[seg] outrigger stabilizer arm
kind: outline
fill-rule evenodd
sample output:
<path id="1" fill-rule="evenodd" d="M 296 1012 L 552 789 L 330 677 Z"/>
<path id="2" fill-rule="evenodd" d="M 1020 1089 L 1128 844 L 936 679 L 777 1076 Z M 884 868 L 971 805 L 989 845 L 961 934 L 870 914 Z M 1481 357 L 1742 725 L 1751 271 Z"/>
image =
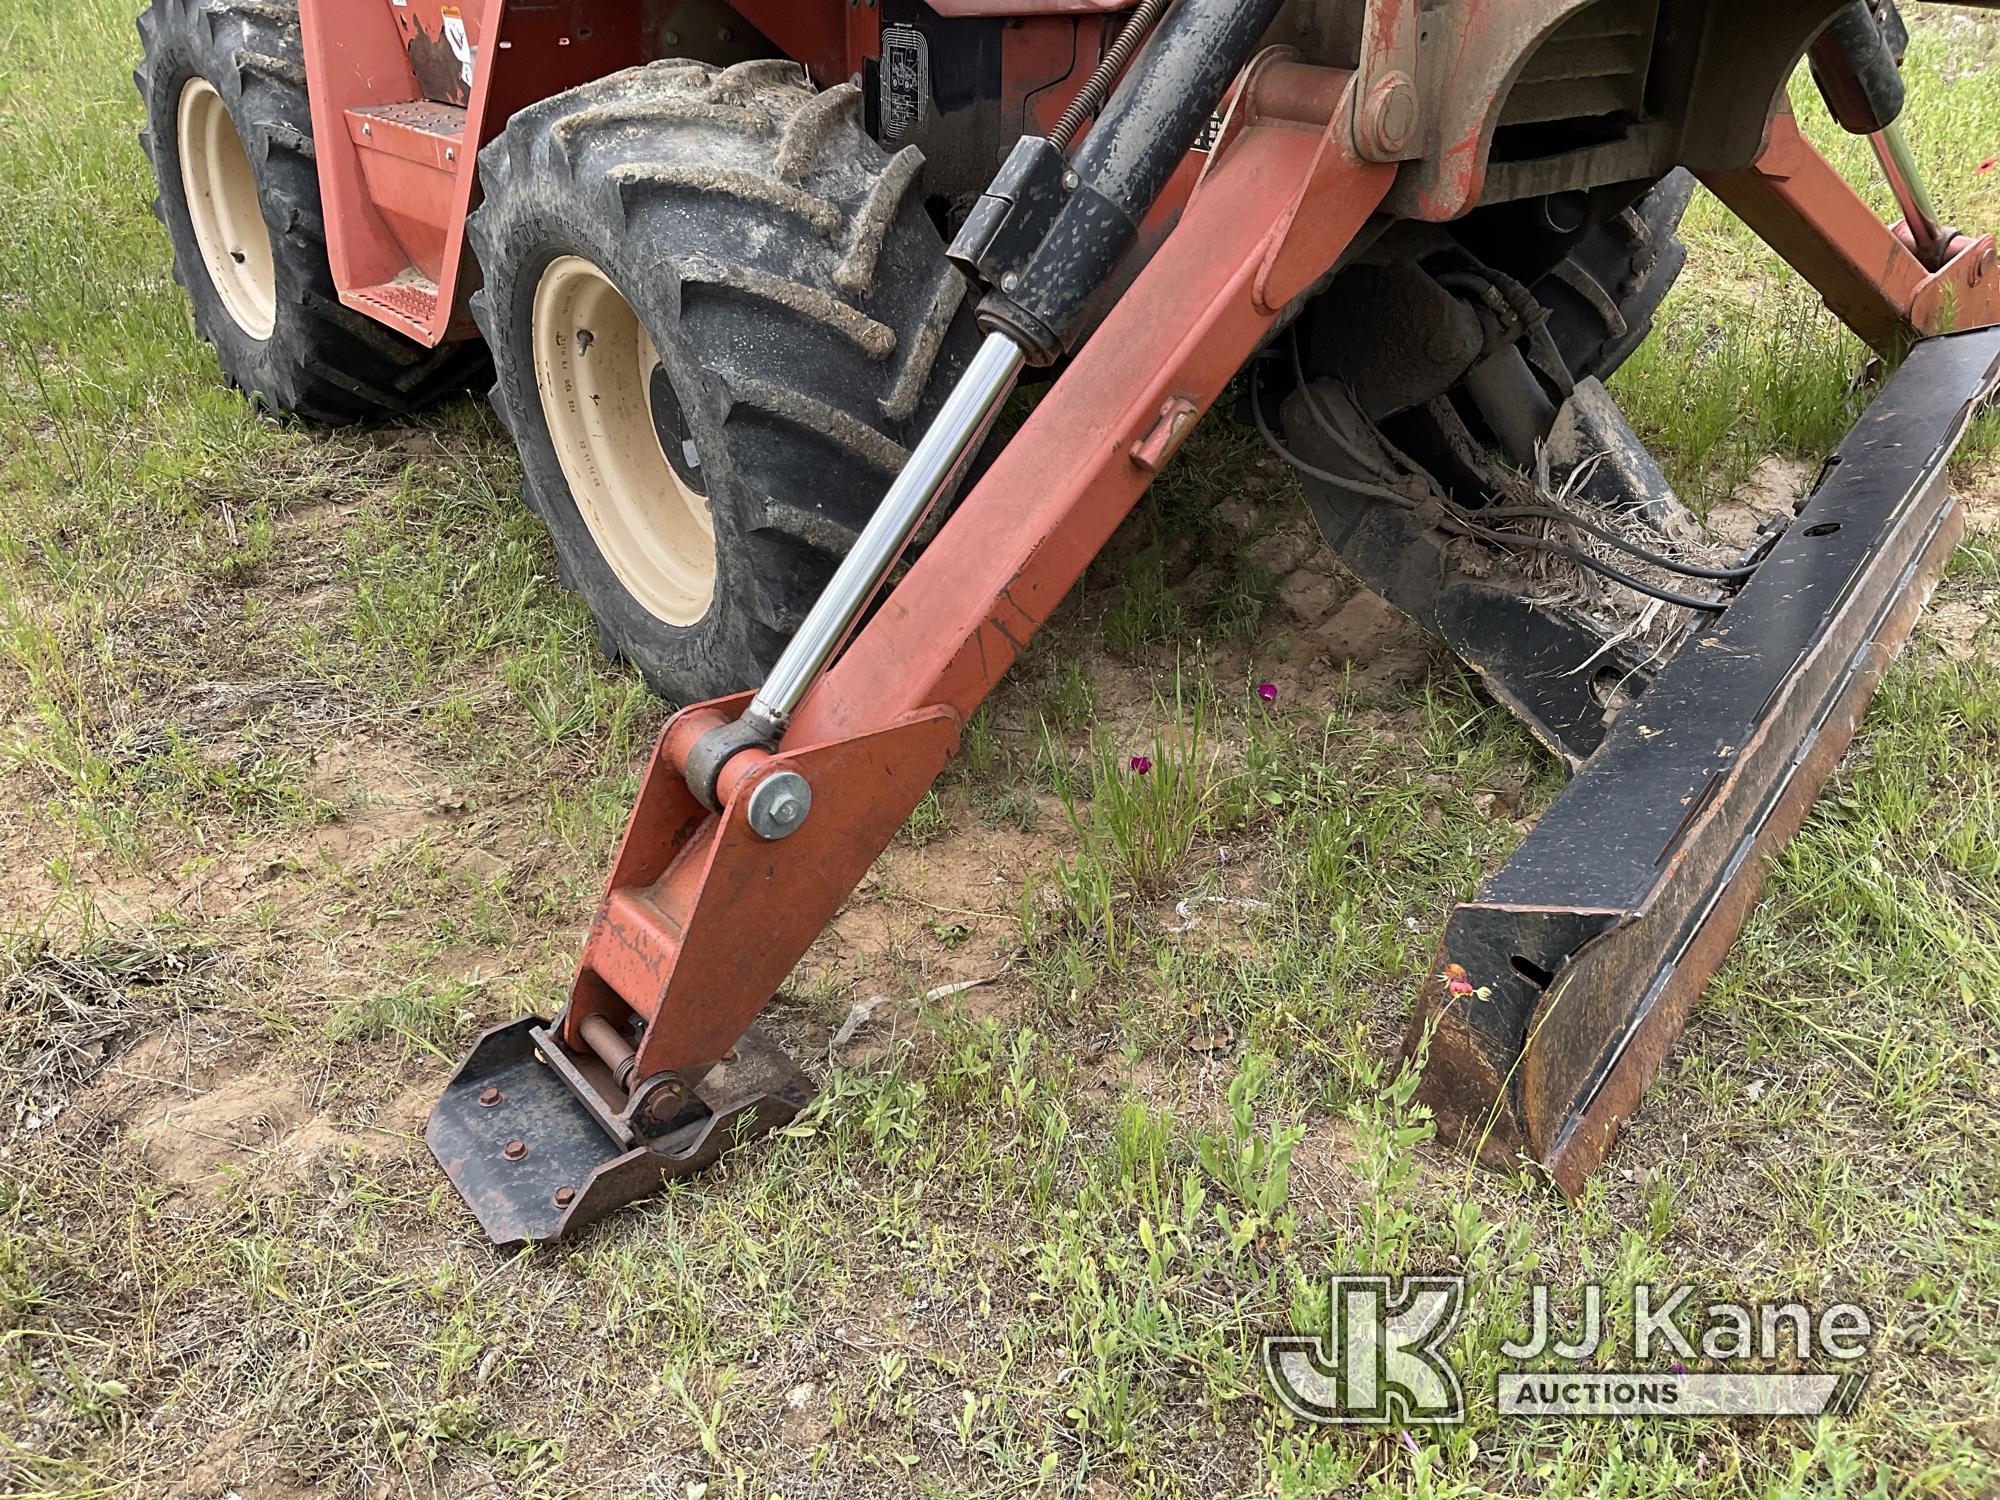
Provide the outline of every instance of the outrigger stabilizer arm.
<path id="1" fill-rule="evenodd" d="M 992 690 L 1226 385 L 1353 245 L 1397 181 L 1398 157 L 1356 127 L 1370 108 L 1365 75 L 1253 52 L 1280 0 L 1182 0 L 1158 24 L 1080 147 L 1024 137 L 953 245 L 953 258 L 984 284 L 984 344 L 762 688 L 678 712 L 660 735 L 561 1016 L 524 1019 L 486 1033 L 458 1069 L 426 1127 L 433 1152 L 487 1234 L 501 1246 L 555 1240 L 795 1116 L 812 1084 L 754 1021 L 949 761 L 966 719 Z M 1571 1185 L 1601 1156 L 1752 900 L 1761 863 L 1812 800 L 1958 532 L 1941 469 L 1969 408 L 1991 390 L 1998 330 L 1919 343 L 1755 577 L 1624 715 L 1513 862 L 1453 917 L 1418 1023 L 1432 1039 L 1427 1085 L 1445 1120 L 1497 1158 L 1540 1160 Z M 1991 239 L 1957 237 L 1924 253 L 1908 228 L 1885 228 L 1805 144 L 1782 114 L 1757 165 L 1710 184 L 1878 345 L 1997 319 Z M 1024 365 L 1070 364 L 862 628 L 855 626 L 924 517 L 953 487 Z M 1178 224 L 1084 342 L 1087 315 L 1158 195 L 1227 97 L 1222 137 Z"/>

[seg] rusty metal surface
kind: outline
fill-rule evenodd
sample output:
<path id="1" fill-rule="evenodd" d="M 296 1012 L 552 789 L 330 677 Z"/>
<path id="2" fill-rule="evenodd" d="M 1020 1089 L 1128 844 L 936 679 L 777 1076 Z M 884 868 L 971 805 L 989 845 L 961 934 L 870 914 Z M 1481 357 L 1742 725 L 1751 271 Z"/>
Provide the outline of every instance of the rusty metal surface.
<path id="1" fill-rule="evenodd" d="M 795 714 L 783 753 L 744 752 L 729 763 L 712 813 L 687 791 L 683 763 L 698 735 L 739 711 L 741 698 L 685 709 L 663 731 L 561 1020 L 555 1067 L 534 1061 L 532 1029 L 505 1028 L 482 1041 L 433 1119 L 432 1147 L 496 1238 L 551 1238 L 713 1157 L 717 1120 L 744 1109 L 746 1029 L 943 767 L 964 719 L 1003 677 L 1186 434 L 1299 297 L 1337 265 L 1379 210 L 1443 219 L 1479 201 L 1503 98 L 1533 52 L 1584 0 L 1445 0 L 1422 15 L 1417 161 L 1366 161 L 1354 147 L 1356 97 L 1350 74 L 1267 55 L 1172 232 L 1032 415 Z M 1935 387 L 1969 395 L 1986 348 L 1951 339 L 1920 348 L 1757 581 L 1656 683 L 1482 897 L 1459 910 L 1417 1020 L 1438 1022 L 1426 1088 L 1445 1121 L 1501 1157 L 1527 1151 L 1570 1186 L 1602 1154 L 1753 900 L 1762 852 L 1801 816 L 1950 545 L 1953 514 L 1940 495 L 1946 423 Z M 1718 171 L 1750 158 L 1777 86 L 1714 112 L 1707 165 L 1762 215 L 1752 226 L 1854 294 L 1834 306 L 1860 327 L 1932 328 L 1945 305 L 2000 311 L 1989 241 L 1972 241 L 1933 279 L 1905 277 L 1885 226 L 1866 230 L 1778 121 L 1767 157 L 1746 175 Z M 686 1079 L 711 1113 L 646 1148 L 607 1098 L 609 1071 L 581 1034 L 594 1021 L 628 1032 L 637 1018 L 635 1077 Z M 822 74 L 839 75 L 880 48 L 876 9 L 745 4 L 741 8 Z M 799 832 L 775 843 L 757 838 L 744 817 L 751 789 L 784 769 L 812 784 L 814 812 Z M 514 90 L 540 98 L 549 80 L 527 68 L 473 91 L 469 134 L 490 135 Z M 1770 53 L 1833 0 L 1801 0 L 1742 21 Z M 804 1080 L 771 1064 L 757 1118 L 804 1098 Z M 1408 62 L 1407 31 L 1390 27 L 1370 79 Z M 480 1095 L 495 1089 L 523 1110 L 508 1134 Z M 1674 80 L 1684 100 L 1723 88 L 1712 74 Z M 1400 126 L 1377 115 L 1370 150 L 1389 155 Z M 1613 150 L 1574 167 L 1586 176 L 1631 166 Z M 1849 503 L 1840 531 L 1812 532 Z M 1717 711 L 1741 721 L 1720 735 Z"/>
<path id="2" fill-rule="evenodd" d="M 1963 534 L 1963 516 L 1955 506 L 1939 517 L 1929 544 L 1910 571 L 1908 586 L 1884 616 L 1787 786 L 1774 803 L 1761 832 L 1743 846 L 1738 872 L 1724 883 L 1684 949 L 1647 995 L 1645 1008 L 1582 1104 L 1548 1143 L 1542 1157 L 1562 1191 L 1574 1197 L 1604 1159 L 1681 1030 L 1709 977 L 1717 971 L 1761 894 L 1771 859 L 1797 832 L 1853 736 L 1890 662 L 1913 628 L 1934 585 Z"/>
<path id="3" fill-rule="evenodd" d="M 392 12 L 403 38 L 409 65 L 424 99 L 464 108 L 470 97 L 470 68 L 453 44 L 470 49 L 477 46 L 477 32 L 481 19 L 476 6 L 469 25 L 459 5 L 445 4 L 438 0 L 403 0 L 392 5 Z"/>
<path id="4" fill-rule="evenodd" d="M 1754 902 L 1768 853 L 1791 835 L 1853 732 L 1884 666 L 1907 635 L 1963 524 L 1946 487 L 1945 466 L 1973 410 L 2000 377 L 2000 331 L 1985 330 L 1923 342 L 1848 436 L 1827 476 L 1730 609 L 1693 637 L 1477 898 L 1456 909 L 1412 1028 L 1412 1040 L 1435 1019 L 1445 1043 L 1425 1074 L 1425 1092 L 1449 1129 L 1499 1157 L 1525 1151 L 1572 1193 L 1602 1157 Z"/>
<path id="5" fill-rule="evenodd" d="M 665 1182 L 709 1167 L 730 1145 L 756 1138 L 789 1122 L 811 1098 L 812 1085 L 776 1043 L 754 1028 L 742 1038 L 733 1057 L 712 1069 L 696 1091 L 705 1112 L 699 1119 L 650 1144 L 628 1145 L 612 1138 L 574 1087 L 537 1050 L 553 1047 L 539 1018 L 528 1017 L 482 1035 L 448 1085 L 426 1124 L 426 1143 L 488 1237 L 501 1248 L 563 1239 L 616 1209 L 656 1192 Z"/>

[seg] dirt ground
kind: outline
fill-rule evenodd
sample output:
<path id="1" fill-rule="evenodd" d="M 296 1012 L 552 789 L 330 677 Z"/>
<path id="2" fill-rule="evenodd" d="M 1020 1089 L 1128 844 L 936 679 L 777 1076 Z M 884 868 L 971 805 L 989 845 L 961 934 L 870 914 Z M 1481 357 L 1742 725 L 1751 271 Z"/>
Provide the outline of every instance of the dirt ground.
<path id="1" fill-rule="evenodd" d="M 534 783 L 469 776 L 462 756 L 387 715 L 358 712 L 331 685 L 281 676 L 241 622 L 268 609 L 338 612 L 343 587 L 324 578 L 316 560 L 341 550 L 340 529 L 368 503 L 359 495 L 288 513 L 254 581 L 123 623 L 136 639 L 172 643 L 148 687 L 107 718 L 125 754 L 169 733 L 185 739 L 208 767 L 296 756 L 299 795 L 312 807 L 304 826 L 153 828 L 144 857 L 91 843 L 46 814 L 47 782 L 19 769 L 4 782 L 0 853 L 14 873 L 13 924 L 41 932 L 54 947 L 83 942 L 96 927 L 228 934 L 226 954 L 209 960 L 203 983 L 236 1000 L 164 1017 L 149 1013 L 143 988 L 122 992 L 86 1080 L 42 1102 L 47 1119 L 26 1128 L 108 1141 L 188 1203 L 223 1179 L 295 1174 L 350 1153 L 388 1169 L 431 1172 L 418 1136 L 444 1072 L 436 1055 L 419 1051 L 395 1066 L 330 1053 L 304 1078 L 283 1036 L 247 1046 L 232 1033 L 252 975 L 281 989 L 283 1006 L 331 1010 L 393 982 L 407 946 L 406 882 L 449 893 L 504 886 L 511 905 L 545 912 L 538 941 L 486 943 L 469 933 L 426 966 L 467 986 L 470 1024 L 511 1019 L 522 997 L 557 1005 L 601 870 L 548 836 Z M 890 1047 L 925 990 L 978 979 L 957 1003 L 967 1016 L 1020 1021 L 1034 1004 L 1013 975 L 1023 885 L 1068 853 L 1073 836 L 1058 796 L 1037 788 L 1005 824 L 975 815 L 975 789 L 950 776 L 942 786 L 943 828 L 898 839 L 802 963 L 771 1015 L 802 1056 L 821 1061 L 845 1011 L 825 998 L 895 993 L 897 1004 L 873 1010 L 837 1061 L 865 1061 Z M 1265 634 L 1212 651 L 1206 666 L 1221 681 L 1259 672 L 1301 713 L 1330 710 L 1356 690 L 1390 696 L 1422 683 L 1441 659 L 1410 621 L 1356 583 L 1319 544 L 1303 514 L 1278 522 L 1245 505 L 1224 510 L 1255 558 L 1279 580 Z M 1094 727 L 1143 745 L 1163 663 L 1139 664 L 1087 649 Z M 1228 925 L 1229 902 L 1254 899 L 1258 868 L 1248 860 L 1223 868 L 1178 923 L 1190 930 Z M 1010 684 L 995 708 L 999 720 L 1029 713 L 1029 690 Z M 396 452 L 422 447 L 426 432 L 386 430 L 375 441 Z M 1001 732 L 1029 753 L 1026 727 Z"/>
<path id="2" fill-rule="evenodd" d="M 369 1206 L 393 1220 L 396 1262 L 472 1264 L 509 1283 L 429 1159 L 420 1132 L 454 1055 L 478 1028 L 558 1004 L 614 825 L 579 843 L 552 830 L 545 780 L 602 753 L 586 743 L 547 759 L 476 757 L 414 713 L 290 671 L 265 622 L 351 609 L 353 584 L 328 568 L 371 499 L 337 492 L 285 512 L 255 572 L 117 621 L 139 668 L 102 720 L 120 754 L 171 740 L 195 758 L 220 800 L 148 813 L 142 847 L 86 837 L 52 813 L 47 779 L 19 766 L 0 782 L 0 821 L 17 929 L 39 934 L 14 980 L 15 995 L 62 991 L 62 976 L 35 972 L 107 934 L 145 934 L 150 967 L 103 976 L 91 1001 L 52 1014 L 16 1060 L 2 1160 L 39 1171 L 90 1171 L 147 1208 L 133 1232 L 169 1242 L 282 1202 L 331 1226 Z M 1080 1111 L 1150 1102 L 1195 1132 L 1222 1123 L 1243 1039 L 1227 1018 L 1195 1009 L 1169 1021 L 1162 1051 L 1138 1051 L 1088 999 L 1064 1014 L 1023 948 L 1023 904 L 1049 900 L 1040 882 L 1075 846 L 1063 801 L 1029 773 L 1048 680 L 1080 656 L 1091 732 L 1143 747 L 1180 648 L 1117 657 L 1087 628 L 1152 523 L 1142 516 L 1119 537 L 1089 586 L 992 707 L 1000 770 L 948 774 L 935 803 L 885 854 L 767 1012 L 766 1023 L 816 1075 L 906 1067 L 949 1046 L 935 1020 L 1054 1030 L 1076 1061 Z M 1463 692 L 1449 664 L 1411 623 L 1347 577 L 1258 461 L 1239 500 L 1220 507 L 1221 543 L 1269 572 L 1271 604 L 1254 635 L 1202 646 L 1202 669 L 1217 682 L 1268 682 L 1297 723 L 1346 714 L 1392 743 L 1422 738 L 1425 694 Z M 271 1476 L 317 1469 L 263 1423 L 188 1412 L 149 1446 L 138 1489 L 191 1499 L 349 1493 L 366 1466 L 311 1486 Z M 1222 955 L 1256 943 L 1243 917 L 1263 905 L 1274 851 L 1255 840 L 1203 851 L 1208 871 L 1147 915 L 1163 945 Z M 126 1388 L 243 1358 L 238 1332 L 194 1316 L 183 1328 L 157 1328 L 105 1377 Z M 1332 1212 L 1358 1189 L 1354 1138 L 1329 1128 L 1302 1141 L 1292 1164 L 1293 1201 L 1303 1213 Z M 1746 532 L 1810 481 L 1809 469 L 1773 461 L 1717 519 Z M 1525 769 L 1477 794 L 1503 845 L 1529 825 L 1542 792 Z M 833 1432 L 805 1381 L 786 1392 L 778 1451 L 809 1452 Z M 236 800 L 232 775 L 255 763 L 288 767 L 280 817 Z M 494 743 L 521 737 L 495 687 L 475 680 L 466 689 Z M 1164 568 L 1172 591 L 1193 601 L 1211 590 L 1199 549 L 1183 548 Z M 377 451 L 418 458 L 441 439 L 423 428 L 374 435 Z M 1401 1021 L 1395 1000 L 1373 1006 L 1367 1029 L 1386 1052 Z M 480 1466 L 435 1472 L 443 1494 L 481 1494 Z M 766 1147 L 750 1147 L 731 1174 L 775 1171 Z M 415 982 L 408 1016 L 382 1003 Z M 402 1493 L 407 1476 L 376 1481 L 374 1494 Z M 1219 751 L 1238 757 L 1244 746 L 1225 731 Z M 925 994 L 967 984 L 940 1003 Z"/>

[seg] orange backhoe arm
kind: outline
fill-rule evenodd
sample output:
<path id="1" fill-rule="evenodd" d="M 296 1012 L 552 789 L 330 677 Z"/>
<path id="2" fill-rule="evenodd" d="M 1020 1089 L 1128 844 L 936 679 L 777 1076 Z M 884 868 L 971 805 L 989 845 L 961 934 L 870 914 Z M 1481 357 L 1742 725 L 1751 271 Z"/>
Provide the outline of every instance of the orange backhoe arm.
<path id="1" fill-rule="evenodd" d="M 677 1072 L 691 1085 L 737 1041 L 909 815 L 954 751 L 961 724 L 1002 678 L 1189 431 L 1268 334 L 1283 306 L 1331 267 L 1387 191 L 1396 169 L 1350 155 L 1342 101 L 1346 75 L 1279 62 L 1260 69 L 1241 105 L 1246 123 L 1192 200 L 1173 234 L 874 616 L 800 704 L 779 753 L 745 752 L 728 761 L 713 814 L 689 792 L 683 765 L 701 735 L 736 718 L 743 699 L 698 705 L 680 712 L 662 733 L 561 1021 L 562 1040 L 581 1051 L 591 1017 L 644 1019 L 634 1075 Z M 791 769 L 812 786 L 811 816 L 785 840 L 767 843 L 748 828 L 746 806 L 758 782 Z M 1291 118 L 1262 112 L 1260 99 L 1282 99 Z"/>

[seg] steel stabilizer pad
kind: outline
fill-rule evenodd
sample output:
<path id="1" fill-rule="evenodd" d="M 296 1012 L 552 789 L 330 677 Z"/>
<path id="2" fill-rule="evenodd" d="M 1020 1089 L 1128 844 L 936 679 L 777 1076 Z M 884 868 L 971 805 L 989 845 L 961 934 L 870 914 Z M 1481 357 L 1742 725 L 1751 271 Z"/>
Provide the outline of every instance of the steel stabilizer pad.
<path id="1" fill-rule="evenodd" d="M 425 1126 L 426 1143 L 488 1237 L 500 1248 L 562 1240 L 616 1209 L 656 1192 L 667 1180 L 701 1171 L 732 1146 L 782 1127 L 794 1118 L 815 1092 L 810 1082 L 780 1047 L 755 1026 L 696 1086 L 688 1121 L 651 1140 L 635 1137 L 620 1117 L 617 1094 L 599 1066 L 565 1049 L 542 1019 L 530 1016 L 483 1033 L 454 1074 Z"/>

